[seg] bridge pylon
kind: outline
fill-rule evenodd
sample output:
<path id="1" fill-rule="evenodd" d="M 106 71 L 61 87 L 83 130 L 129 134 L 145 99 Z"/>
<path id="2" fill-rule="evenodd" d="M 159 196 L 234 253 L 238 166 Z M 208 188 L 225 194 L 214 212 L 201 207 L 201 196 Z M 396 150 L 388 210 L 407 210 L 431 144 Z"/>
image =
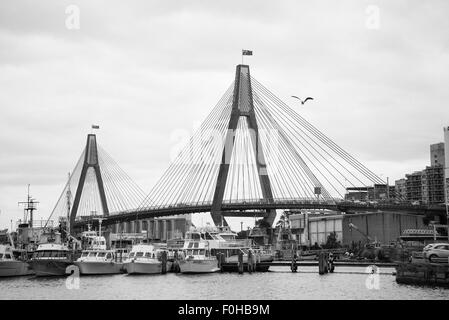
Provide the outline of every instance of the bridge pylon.
<path id="1" fill-rule="evenodd" d="M 265 158 L 259 137 L 259 129 L 254 109 L 251 81 L 249 66 L 241 64 L 236 66 L 236 71 L 233 95 L 232 109 L 228 125 L 222 153 L 222 157 L 211 208 L 211 215 L 214 222 L 217 226 L 226 224 L 222 210 L 221 210 L 227 182 L 232 153 L 234 146 L 236 132 L 239 121 L 242 117 L 246 118 L 247 124 L 250 131 L 251 143 L 255 157 L 255 161 L 263 198 L 269 203 L 273 203 L 273 195 L 271 185 L 266 166 Z M 267 210 L 267 215 L 264 219 L 271 225 L 275 221 L 276 214 L 276 210 Z"/>
<path id="2" fill-rule="evenodd" d="M 70 213 L 70 233 L 73 234 L 73 229 L 83 190 L 83 188 L 86 182 L 86 177 L 89 169 L 92 168 L 94 171 L 100 197 L 103 214 L 104 216 L 108 216 L 109 214 L 108 204 L 106 199 L 105 190 L 102 177 L 100 168 L 96 138 L 96 134 L 88 134 L 87 139 L 84 155 L 84 159 L 83 163 L 80 177 L 78 183 L 75 196 L 72 207 Z"/>

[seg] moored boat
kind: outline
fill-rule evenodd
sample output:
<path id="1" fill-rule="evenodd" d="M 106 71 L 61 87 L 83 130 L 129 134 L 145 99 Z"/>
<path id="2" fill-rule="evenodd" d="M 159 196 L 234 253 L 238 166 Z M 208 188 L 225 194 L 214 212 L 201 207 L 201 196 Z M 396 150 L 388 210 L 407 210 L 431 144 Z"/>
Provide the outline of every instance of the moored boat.
<path id="1" fill-rule="evenodd" d="M 26 251 L 20 250 L 14 250 L 13 246 L 7 245 L 0 245 L 0 277 L 24 276 L 34 274 L 34 272 L 26 261 Z"/>
<path id="2" fill-rule="evenodd" d="M 197 229 L 194 228 L 186 233 L 186 240 L 195 240 L 199 241 L 203 240 L 208 242 L 208 247 L 210 250 L 212 256 L 217 257 L 222 254 L 224 264 L 221 268 L 226 271 L 238 271 L 238 255 L 242 253 L 245 266 L 248 260 L 248 253 L 250 249 L 252 252 L 252 258 L 255 263 L 256 261 L 256 271 L 268 271 L 269 266 L 262 262 L 273 262 L 273 255 L 271 251 L 262 247 L 253 248 L 252 241 L 251 239 L 236 239 L 236 234 L 229 229 L 229 227 L 221 227 L 215 228 L 207 227 L 209 228 Z"/>
<path id="3" fill-rule="evenodd" d="M 117 261 L 116 253 L 112 250 L 84 250 L 79 258 L 74 263 L 79 269 L 81 275 L 91 275 L 112 274 L 116 274 L 120 273 L 123 267 L 123 263 Z"/>
<path id="4" fill-rule="evenodd" d="M 66 270 L 68 266 L 72 264 L 72 255 L 68 248 L 62 244 L 52 243 L 46 243 L 40 245 L 34 253 L 30 263 L 32 267 L 35 272 L 36 276 L 62 276 L 66 275 Z"/>
<path id="5" fill-rule="evenodd" d="M 157 245 L 153 244 L 140 244 L 132 246 L 132 249 L 127 258 L 124 262 L 124 268 L 128 274 L 158 274 L 162 273 L 163 269 L 162 262 L 162 252 L 166 250 Z M 166 270 L 170 270 L 172 262 L 166 260 Z"/>
<path id="6" fill-rule="evenodd" d="M 179 259 L 179 265 L 181 273 L 209 273 L 216 272 L 220 270 L 218 266 L 218 261 L 216 257 L 212 256 L 207 241 L 186 240 L 183 247 L 181 259 Z"/>

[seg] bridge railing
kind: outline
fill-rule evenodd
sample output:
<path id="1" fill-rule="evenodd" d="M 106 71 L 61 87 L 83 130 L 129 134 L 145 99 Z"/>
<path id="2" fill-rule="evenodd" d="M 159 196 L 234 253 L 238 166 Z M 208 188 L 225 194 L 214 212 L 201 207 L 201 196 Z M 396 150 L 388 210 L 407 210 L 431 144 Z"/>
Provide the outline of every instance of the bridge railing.
<path id="1" fill-rule="evenodd" d="M 249 199 L 227 200 L 222 202 L 224 209 L 231 209 L 235 207 L 241 208 L 246 206 L 255 208 L 259 207 L 268 208 L 278 205 L 285 208 L 289 205 L 317 207 L 321 206 L 325 207 L 332 206 L 354 208 L 381 209 L 411 209 L 416 210 L 434 208 L 440 208 L 437 206 L 431 206 L 423 204 L 419 205 L 413 205 L 409 202 L 389 201 L 372 201 L 364 202 L 350 201 L 339 198 L 325 199 L 297 198 L 277 198 L 271 201 L 264 199 Z M 198 212 L 201 210 L 209 211 L 213 201 L 205 201 L 191 203 L 181 202 L 177 204 L 170 204 L 155 205 L 143 208 L 131 209 L 125 211 L 109 213 L 112 215 L 129 215 L 134 214 L 138 216 L 140 212 L 148 212 L 148 211 L 173 213 L 185 211 L 187 209 Z M 87 217 L 85 216 L 79 219 L 86 220 L 96 218 L 92 216 Z"/>
<path id="2" fill-rule="evenodd" d="M 248 199 L 226 200 L 221 203 L 225 206 L 242 206 L 246 205 L 251 206 L 284 204 L 283 205 L 293 204 L 316 205 L 334 205 L 343 201 L 340 198 L 326 199 L 298 198 L 276 198 L 271 201 L 267 199 Z M 111 212 L 110 215 L 139 214 L 139 212 L 172 210 L 176 211 L 176 209 L 195 208 L 200 209 L 204 207 L 209 207 L 212 205 L 212 201 L 205 201 L 203 202 L 195 202 L 189 203 L 183 202 L 176 204 L 167 204 L 155 205 L 118 212 Z"/>

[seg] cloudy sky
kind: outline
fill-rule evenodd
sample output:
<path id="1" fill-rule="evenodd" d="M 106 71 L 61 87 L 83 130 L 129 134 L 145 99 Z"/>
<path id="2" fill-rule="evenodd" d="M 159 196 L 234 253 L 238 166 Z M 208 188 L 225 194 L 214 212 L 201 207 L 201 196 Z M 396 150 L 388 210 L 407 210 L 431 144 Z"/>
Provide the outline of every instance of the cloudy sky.
<path id="1" fill-rule="evenodd" d="M 358 1 L 171 1 L 43 1 L 3 0 L 0 6 L 0 228 L 6 228 L 23 215 L 17 202 L 25 200 L 27 184 L 31 184 L 31 194 L 40 201 L 38 219 L 47 218 L 82 150 L 91 124 L 99 124 L 98 142 L 144 190 L 148 191 L 168 166 L 176 132 L 190 133 L 200 124 L 233 80 L 235 66 L 241 62 L 241 49 L 252 49 L 255 55 L 245 60 L 251 67 L 252 75 L 340 145 L 383 178 L 399 179 L 406 173 L 424 168 L 429 162 L 429 144 L 443 141 L 443 126 L 449 124 L 448 92 L 449 74 L 449 3 L 445 1 Z M 316 97 L 313 103 L 300 107 L 291 95 Z M 79 29 L 73 18 L 79 8 Z"/>

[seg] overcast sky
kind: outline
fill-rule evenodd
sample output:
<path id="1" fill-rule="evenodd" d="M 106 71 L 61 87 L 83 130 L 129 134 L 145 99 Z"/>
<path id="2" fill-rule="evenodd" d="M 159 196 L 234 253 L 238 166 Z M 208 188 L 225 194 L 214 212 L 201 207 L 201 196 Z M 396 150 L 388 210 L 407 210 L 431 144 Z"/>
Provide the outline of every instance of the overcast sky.
<path id="1" fill-rule="evenodd" d="M 429 144 L 443 141 L 443 126 L 449 125 L 449 18 L 449 1 L 425 1 L 259 1 L 42 1 L 2 0 L 0 8 L 0 229 L 22 217 L 22 211 L 16 202 L 26 200 L 27 183 L 31 184 L 31 194 L 40 201 L 38 219 L 47 218 L 82 150 L 91 124 L 99 124 L 98 142 L 144 190 L 148 191 L 168 166 L 175 132 L 182 130 L 189 133 L 200 124 L 234 79 L 235 66 L 241 62 L 241 49 L 253 50 L 254 56 L 247 58 L 252 75 L 346 150 L 383 178 L 398 179 L 429 164 Z M 301 106 L 290 95 L 313 96 L 314 102 Z M 70 5 L 79 7 L 79 29 L 73 29 L 72 11 Z"/>

